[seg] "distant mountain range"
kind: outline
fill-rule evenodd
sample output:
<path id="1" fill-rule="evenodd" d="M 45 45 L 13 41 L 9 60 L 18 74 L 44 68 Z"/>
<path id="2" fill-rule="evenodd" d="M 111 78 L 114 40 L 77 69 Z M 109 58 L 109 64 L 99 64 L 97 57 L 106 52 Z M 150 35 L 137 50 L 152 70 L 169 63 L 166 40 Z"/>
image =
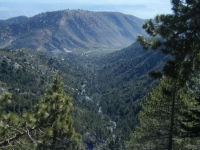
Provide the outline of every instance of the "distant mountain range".
<path id="1" fill-rule="evenodd" d="M 120 47 L 127 46 L 131 44 L 135 41 L 137 35 L 140 34 L 144 35 L 145 33 L 142 27 L 144 20 L 138 18 L 130 15 L 126 15 L 121 13 L 115 12 L 94 12 L 83 10 L 64 10 L 62 11 L 48 12 L 40 14 L 30 18 L 22 16 L 5 20 L 0 20 L 0 48 L 30 48 L 35 50 L 44 51 L 65 51 L 70 52 L 79 49 L 99 49 L 114 47 Z"/>

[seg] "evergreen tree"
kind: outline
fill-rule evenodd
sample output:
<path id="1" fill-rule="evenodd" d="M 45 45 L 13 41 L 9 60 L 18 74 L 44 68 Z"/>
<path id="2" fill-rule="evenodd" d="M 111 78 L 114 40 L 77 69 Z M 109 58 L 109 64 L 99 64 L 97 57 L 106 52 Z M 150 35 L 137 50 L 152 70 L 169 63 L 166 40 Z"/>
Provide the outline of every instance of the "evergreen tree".
<path id="1" fill-rule="evenodd" d="M 75 132 L 75 130 L 73 126 L 73 120 L 71 116 L 71 115 L 73 108 L 71 100 L 71 98 L 66 95 L 63 89 L 63 84 L 60 80 L 60 78 L 57 74 L 54 79 L 53 83 L 49 89 L 47 89 L 45 97 L 41 100 L 41 101 L 36 107 L 37 112 L 38 112 L 35 116 L 40 119 L 40 123 L 45 130 L 47 134 L 43 135 L 41 135 L 39 129 L 36 136 L 40 138 L 41 142 L 38 147 L 44 149 L 44 148 L 55 149 L 72 149 L 72 150 L 81 148 L 80 138 L 81 138 L 79 134 Z"/>
<path id="2" fill-rule="evenodd" d="M 64 92 L 63 88 L 63 84 L 60 80 L 60 78 L 57 74 L 54 78 L 53 83 L 47 91 L 45 96 L 39 103 L 36 107 L 36 113 L 34 114 L 25 113 L 20 117 L 13 113 L 6 114 L 1 111 L 1 117 L 2 119 L 0 125 L 0 147 L 4 149 L 18 147 L 18 148 L 23 147 L 27 149 L 54 149 L 52 150 L 61 149 L 67 149 L 76 150 L 83 149 L 81 142 L 81 136 L 75 132 L 73 125 L 73 120 L 71 115 L 73 108 L 71 98 L 67 96 Z M 6 94 L 2 100 L 3 101 L 9 100 L 10 95 Z"/>
<path id="3" fill-rule="evenodd" d="M 175 106 L 177 94 L 186 84 L 190 77 L 195 71 L 199 70 L 200 43 L 200 30 L 199 26 L 200 16 L 200 0 L 171 0 L 172 6 L 173 14 L 165 15 L 157 15 L 154 20 L 149 20 L 142 26 L 146 31 L 152 38 L 150 39 L 146 39 L 142 36 L 138 36 L 138 41 L 142 44 L 145 49 L 151 48 L 155 50 L 160 50 L 165 54 L 169 55 L 169 59 L 166 63 L 161 72 L 152 72 L 151 74 L 153 77 L 160 78 L 164 75 L 173 79 L 173 88 L 175 89 L 170 92 L 172 98 L 171 101 L 170 129 L 169 132 L 168 149 L 171 150 L 173 149 L 173 144 L 174 140 L 173 137 L 174 133 L 175 111 Z"/>
<path id="4" fill-rule="evenodd" d="M 146 31 L 153 39 L 146 39 L 142 36 L 138 36 L 138 40 L 143 46 L 146 50 L 150 47 L 155 50 L 160 50 L 164 53 L 170 56 L 168 61 L 165 65 L 161 73 L 159 74 L 164 74 L 171 77 L 176 78 L 179 73 L 181 68 L 181 74 L 183 78 L 183 84 L 188 79 L 189 75 L 199 69 L 200 43 L 200 29 L 199 25 L 200 21 L 200 0 L 171 0 L 173 13 L 174 14 L 164 15 L 163 14 L 155 16 L 155 20 L 149 20 L 142 26 Z"/>
<path id="5" fill-rule="evenodd" d="M 173 106 L 172 105 L 173 94 L 172 90 L 174 90 L 173 82 L 174 82 L 172 78 L 164 78 L 157 87 L 150 92 L 148 97 L 142 107 L 142 111 L 139 114 L 139 125 L 131 135 L 131 140 L 126 143 L 128 149 L 136 149 L 140 150 L 145 149 L 151 150 L 160 149 L 169 149 L 169 142 L 170 138 L 172 132 L 172 148 L 177 150 L 188 149 L 198 149 L 199 145 L 197 142 L 198 138 L 192 138 L 186 136 L 189 132 L 185 130 L 183 131 L 181 127 L 185 118 L 183 115 L 183 112 L 188 112 L 195 107 L 196 108 L 194 97 L 195 90 L 190 90 L 189 86 L 183 88 L 179 88 L 176 92 L 175 100 L 176 100 Z M 173 132 L 171 130 L 171 110 L 174 106 L 174 119 Z M 196 126 L 196 123 L 190 121 L 190 127 Z M 197 88 L 197 85 L 192 85 Z M 187 126 L 188 128 L 188 123 Z"/>
<path id="6" fill-rule="evenodd" d="M 183 129 L 184 133 L 182 136 L 185 137 L 199 137 L 200 135 L 200 117 L 199 119 L 200 113 L 200 89 L 199 91 L 200 83 L 200 77 L 199 72 L 197 72 L 194 77 L 193 77 L 189 86 L 189 88 L 186 94 L 188 98 L 188 95 L 190 95 L 191 99 L 187 102 L 190 107 L 181 111 L 182 118 L 180 120 L 180 127 Z"/>

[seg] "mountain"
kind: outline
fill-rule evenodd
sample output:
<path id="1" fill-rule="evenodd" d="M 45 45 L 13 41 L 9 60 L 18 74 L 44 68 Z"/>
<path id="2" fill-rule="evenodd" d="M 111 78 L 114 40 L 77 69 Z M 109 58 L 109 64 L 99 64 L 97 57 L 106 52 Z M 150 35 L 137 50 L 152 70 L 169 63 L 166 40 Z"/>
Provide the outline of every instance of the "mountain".
<path id="1" fill-rule="evenodd" d="M 25 111 L 34 111 L 33 105 L 37 103 L 40 98 L 44 93 L 45 89 L 51 82 L 52 77 L 56 73 L 61 73 L 66 93 L 73 97 L 74 109 L 73 115 L 75 128 L 82 136 L 86 149 L 125 149 L 124 145 L 124 141 L 129 140 L 130 132 L 134 129 L 137 124 L 137 115 L 140 109 L 141 103 L 151 87 L 157 82 L 148 77 L 148 72 L 152 70 L 157 70 L 161 68 L 167 57 L 157 51 L 143 50 L 139 43 L 133 43 L 137 34 L 145 34 L 141 27 L 144 20 L 132 16 L 114 12 L 95 12 L 80 10 L 65 10 L 61 11 L 43 13 L 30 18 L 22 16 L 5 20 L 0 20 L 0 47 L 5 47 L 10 49 L 0 49 L 0 92 L 5 91 L 12 92 L 14 101 L 8 106 L 6 106 L 7 111 L 12 111 L 19 114 Z M 106 55 L 103 50 L 115 49 L 126 45 L 131 45 L 125 48 Z M 42 52 L 54 52 L 55 56 L 50 56 Z M 86 49 L 87 51 L 83 53 L 69 53 Z"/>
<path id="2" fill-rule="evenodd" d="M 142 28 L 143 20 L 133 16 L 120 13 L 116 12 L 94 12 L 83 10 L 64 10 L 62 11 L 48 12 L 40 14 L 30 18 L 24 17 L 23 16 L 0 21 L 0 48 L 30 48 L 35 50 L 46 51 L 64 51 L 69 52 L 73 51 L 77 49 L 104 49 L 112 47 L 122 47 L 132 44 L 138 34 L 145 34 Z"/>

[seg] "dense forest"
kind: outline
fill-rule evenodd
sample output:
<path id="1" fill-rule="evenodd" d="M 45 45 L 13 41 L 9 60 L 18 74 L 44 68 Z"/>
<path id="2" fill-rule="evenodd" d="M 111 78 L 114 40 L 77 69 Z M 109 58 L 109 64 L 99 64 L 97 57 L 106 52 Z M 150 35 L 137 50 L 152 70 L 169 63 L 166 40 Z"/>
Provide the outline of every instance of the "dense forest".
<path id="1" fill-rule="evenodd" d="M 192 150 L 200 149 L 199 129 L 200 125 L 199 115 L 200 115 L 199 71 L 200 55 L 199 48 L 200 1 L 196 0 L 172 0 L 172 7 L 173 13 L 169 15 L 158 15 L 152 20 L 148 20 L 142 26 L 149 36 L 138 36 L 137 42 L 126 48 L 107 54 L 101 50 L 84 53 L 68 53 L 61 51 L 49 54 L 25 48 L 13 49 L 0 49 L 0 91 L 2 96 L 0 98 L 1 105 L 0 110 L 0 148 L 5 149 L 64 149 L 79 150 L 84 149 L 91 150 L 95 149 L 104 150 L 122 150 L 126 149 L 135 150 L 154 150 L 156 149 L 181 150 L 185 149 Z M 23 17 L 19 20 L 7 20 L 11 22 L 26 22 L 28 18 Z"/>

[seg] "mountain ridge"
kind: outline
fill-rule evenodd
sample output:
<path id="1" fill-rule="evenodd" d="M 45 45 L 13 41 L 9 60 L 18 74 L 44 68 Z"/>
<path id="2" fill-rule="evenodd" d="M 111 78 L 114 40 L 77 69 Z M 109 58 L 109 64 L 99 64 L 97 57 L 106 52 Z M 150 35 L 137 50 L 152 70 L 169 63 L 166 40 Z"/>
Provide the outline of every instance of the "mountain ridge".
<path id="1" fill-rule="evenodd" d="M 28 18 L 22 16 L 19 18 L 13 18 L 6 20 L 1 20 L 0 25 L 1 29 L 0 32 L 0 36 L 1 40 L 0 45 L 1 48 L 30 48 L 35 50 L 46 51 L 65 51 L 79 49 L 95 49 L 113 47 L 117 47 L 128 46 L 134 42 L 138 34 L 145 34 L 142 28 L 142 24 L 144 23 L 144 20 L 138 18 L 130 15 L 126 15 L 118 12 L 95 12 L 83 10 L 61 10 L 63 11 L 58 11 L 42 13 L 32 17 Z"/>

